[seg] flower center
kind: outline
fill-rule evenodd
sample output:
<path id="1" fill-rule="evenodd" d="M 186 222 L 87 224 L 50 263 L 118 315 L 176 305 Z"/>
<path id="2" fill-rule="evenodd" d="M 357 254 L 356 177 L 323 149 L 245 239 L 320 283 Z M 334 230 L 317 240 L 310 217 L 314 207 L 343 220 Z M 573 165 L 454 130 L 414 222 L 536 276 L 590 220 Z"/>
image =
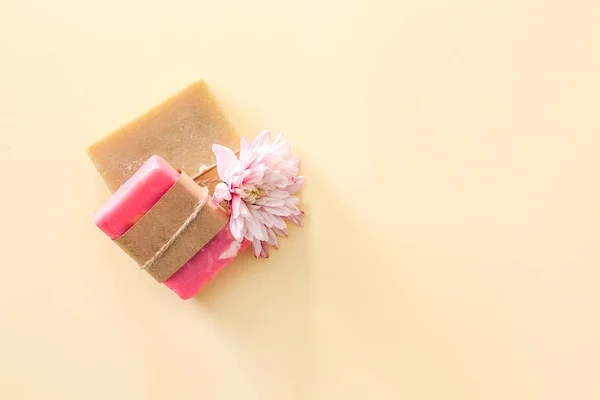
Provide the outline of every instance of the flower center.
<path id="1" fill-rule="evenodd" d="M 262 196 L 267 194 L 267 191 L 263 189 L 255 188 L 251 190 L 245 190 L 245 192 L 247 196 L 246 201 L 253 203 L 259 198 Z"/>

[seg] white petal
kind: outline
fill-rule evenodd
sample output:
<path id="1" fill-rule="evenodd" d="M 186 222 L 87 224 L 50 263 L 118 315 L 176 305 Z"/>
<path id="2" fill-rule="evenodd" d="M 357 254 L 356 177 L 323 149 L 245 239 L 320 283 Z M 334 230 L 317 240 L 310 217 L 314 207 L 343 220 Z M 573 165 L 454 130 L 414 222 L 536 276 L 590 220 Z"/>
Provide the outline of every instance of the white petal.
<path id="1" fill-rule="evenodd" d="M 240 205 L 242 202 L 242 201 L 239 196 L 234 196 L 231 203 L 232 203 L 232 218 L 236 218 L 237 219 L 240 215 Z"/>
<path id="2" fill-rule="evenodd" d="M 243 239 L 245 235 L 246 231 L 242 218 L 230 218 L 230 230 L 232 234 L 232 235 L 237 241 L 241 242 Z"/>
<path id="3" fill-rule="evenodd" d="M 239 212 L 240 216 L 244 216 L 243 217 L 251 215 L 250 214 L 249 209 L 244 201 L 241 201 L 240 204 L 239 208 Z"/>
<path id="4" fill-rule="evenodd" d="M 225 183 L 221 182 L 215 187 L 213 195 L 213 200 L 218 204 L 219 204 L 223 201 L 227 201 L 231 200 L 231 194 L 229 189 Z"/>
<path id="5" fill-rule="evenodd" d="M 283 139 L 283 133 L 281 132 L 279 132 L 273 144 L 275 146 L 279 144 Z"/>
<path id="6" fill-rule="evenodd" d="M 270 142 L 270 131 L 266 130 L 260 133 L 255 139 L 252 144 L 253 149 L 256 150 Z"/>
<path id="7" fill-rule="evenodd" d="M 289 152 L 290 146 L 289 142 L 284 141 L 280 142 L 277 142 L 277 139 L 276 141 L 273 145 L 273 151 L 271 151 L 275 154 L 280 154 L 282 156 Z"/>
<path id="8" fill-rule="evenodd" d="M 233 163 L 238 161 L 236 156 L 234 152 L 230 149 L 224 146 L 216 144 L 212 144 L 212 149 L 216 157 L 217 161 L 217 168 L 219 176 L 223 181 L 228 181 L 229 176 L 225 176 L 228 169 L 229 170 Z"/>

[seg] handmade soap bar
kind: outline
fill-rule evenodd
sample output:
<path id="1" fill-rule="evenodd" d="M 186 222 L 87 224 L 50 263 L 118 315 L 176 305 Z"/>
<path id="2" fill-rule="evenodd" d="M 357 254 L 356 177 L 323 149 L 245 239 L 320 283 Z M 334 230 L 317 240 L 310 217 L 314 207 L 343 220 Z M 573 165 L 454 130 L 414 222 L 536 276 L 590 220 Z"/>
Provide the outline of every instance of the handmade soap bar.
<path id="1" fill-rule="evenodd" d="M 213 165 L 216 161 L 211 148 L 213 144 L 219 144 L 235 149 L 240 141 L 233 128 L 202 80 L 191 85 L 163 103 L 89 147 L 87 152 L 110 190 L 114 192 L 132 176 L 148 158 L 155 154 L 160 156 L 176 169 L 184 170 L 190 177 L 195 175 L 201 165 Z"/>
<path id="2" fill-rule="evenodd" d="M 197 294 L 197 292 L 251 243 L 245 239 L 241 244 L 235 240 L 230 232 L 228 224 L 208 243 L 191 259 L 170 278 L 163 282 L 183 299 L 188 299 Z"/>
<path id="3" fill-rule="evenodd" d="M 152 156 L 125 184 L 121 186 L 95 214 L 94 219 L 96 225 L 113 240 L 121 236 L 155 205 L 158 201 L 175 183 L 181 175 L 164 160 L 157 156 Z"/>
<path id="4" fill-rule="evenodd" d="M 95 224 L 112 239 L 117 239 L 121 237 L 163 197 L 173 186 L 179 177 L 179 173 L 158 156 L 153 156 L 123 185 L 95 215 Z M 167 279 L 164 283 L 182 298 L 187 299 L 194 296 L 201 288 L 207 282 L 240 253 L 248 244 L 247 242 L 240 244 L 232 237 L 227 223 L 205 246 L 176 272 Z M 211 219 L 206 224 L 212 224 L 214 219 L 227 218 L 225 211 L 209 202 L 204 206 L 209 208 L 209 213 L 203 217 Z"/>

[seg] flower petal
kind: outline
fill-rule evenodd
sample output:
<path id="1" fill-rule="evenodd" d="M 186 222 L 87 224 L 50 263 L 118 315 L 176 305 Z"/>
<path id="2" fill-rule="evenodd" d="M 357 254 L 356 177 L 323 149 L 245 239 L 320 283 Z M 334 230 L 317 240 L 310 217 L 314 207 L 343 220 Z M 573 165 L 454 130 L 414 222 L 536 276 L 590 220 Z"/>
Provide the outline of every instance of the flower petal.
<path id="1" fill-rule="evenodd" d="M 267 229 L 268 238 L 267 242 L 272 245 L 276 247 L 274 248 L 278 248 L 278 241 L 276 236 L 273 230 L 271 229 Z"/>
<path id="2" fill-rule="evenodd" d="M 255 203 L 261 205 L 265 206 L 274 207 L 284 206 L 285 202 L 285 200 L 281 199 L 273 198 L 269 195 L 265 195 L 267 196 L 262 196 L 257 199 Z"/>
<path id="3" fill-rule="evenodd" d="M 265 130 L 260 133 L 254 140 L 252 144 L 253 150 L 257 150 L 261 147 L 265 146 L 270 140 L 270 132 L 269 130 Z"/>
<path id="4" fill-rule="evenodd" d="M 270 216 L 272 224 L 273 222 L 273 227 L 276 228 L 284 230 L 288 229 L 287 228 L 285 221 L 282 218 L 282 217 L 271 215 Z"/>
<path id="5" fill-rule="evenodd" d="M 244 172 L 244 176 L 242 180 L 242 185 L 247 183 L 250 184 L 256 183 L 262 181 L 265 173 L 266 168 L 263 164 L 259 164 L 259 165 L 245 171 Z"/>
<path id="6" fill-rule="evenodd" d="M 299 226 L 302 226 L 302 220 L 301 218 L 304 214 L 302 211 L 300 215 L 291 215 L 283 217 L 284 218 L 294 223 Z"/>
<path id="7" fill-rule="evenodd" d="M 285 199 L 285 206 L 289 208 L 295 208 L 299 203 L 299 198 L 295 196 L 289 196 L 289 197 Z"/>
<path id="8" fill-rule="evenodd" d="M 242 167 L 246 168 L 250 165 L 253 159 L 252 146 L 251 142 L 245 137 L 244 136 L 241 140 L 240 153 L 240 160 L 242 163 Z"/>
<path id="9" fill-rule="evenodd" d="M 233 163 L 238 161 L 236 156 L 234 152 L 230 149 L 224 146 L 216 144 L 212 144 L 212 149 L 216 157 L 217 161 L 217 168 L 219 176 L 223 181 L 228 181 L 229 176 L 225 176 L 228 169 L 229 170 Z"/>
<path id="10" fill-rule="evenodd" d="M 250 215 L 250 212 L 247 206 L 245 201 L 241 201 L 240 204 L 239 209 L 239 215 L 245 217 Z"/>
<path id="11" fill-rule="evenodd" d="M 287 191 L 283 190 L 274 190 L 270 192 L 269 193 L 269 197 L 275 198 L 278 199 L 284 199 L 288 197 L 289 197 L 289 193 Z"/>
<path id="12" fill-rule="evenodd" d="M 225 252 L 221 253 L 218 259 L 221 260 L 225 260 L 234 258 L 238 253 L 242 245 L 242 243 L 237 241 L 232 241 L 228 248 Z"/>
<path id="13" fill-rule="evenodd" d="M 283 132 L 279 132 L 274 142 L 273 141 L 273 146 L 277 146 L 278 144 L 282 142 L 283 138 Z"/>
<path id="14" fill-rule="evenodd" d="M 213 201 L 217 204 L 219 204 L 224 201 L 228 201 L 231 200 L 231 194 L 229 189 L 225 183 L 221 182 L 215 187 L 213 195 Z"/>
<path id="15" fill-rule="evenodd" d="M 232 235 L 238 242 L 242 241 L 246 233 L 245 225 L 243 223 L 243 218 L 232 218 L 234 217 L 230 218 L 230 230 Z"/>
<path id="16" fill-rule="evenodd" d="M 254 216 L 255 210 L 250 210 L 251 216 L 244 218 L 247 228 L 247 233 L 251 233 L 255 238 L 262 240 L 267 240 L 267 235 L 265 226 L 259 222 L 257 217 Z"/>
<path id="17" fill-rule="evenodd" d="M 269 257 L 269 245 L 278 246 L 277 236 L 287 236 L 287 220 L 298 224 L 302 223 L 303 212 L 298 209 L 299 199 L 294 195 L 304 183 L 304 178 L 298 176 L 299 159 L 290 150 L 289 142 L 284 141 L 281 132 L 272 144 L 270 131 L 263 131 L 251 142 L 243 137 L 240 143 L 240 159 L 238 160 L 232 150 L 215 144 L 212 149 L 217 157 L 217 167 L 219 175 L 224 182 L 218 185 L 213 195 L 214 202 L 227 200 L 230 214 L 230 229 L 235 239 L 240 241 L 244 238 L 252 242 L 254 253 L 257 257 Z"/>
<path id="18" fill-rule="evenodd" d="M 261 251 L 260 256 L 266 258 L 270 257 L 269 256 L 269 248 L 267 242 L 263 242 L 265 241 L 261 242 Z"/>
<path id="19" fill-rule="evenodd" d="M 266 206 L 264 207 L 265 211 L 266 211 L 274 215 L 281 216 L 288 216 L 290 215 L 290 211 L 287 208 L 283 207 L 268 207 Z"/>
<path id="20" fill-rule="evenodd" d="M 281 175 L 280 175 L 278 180 L 275 182 L 275 186 L 279 188 L 286 188 L 288 185 L 289 187 L 289 181 L 285 176 Z"/>
<path id="21" fill-rule="evenodd" d="M 234 196 L 232 199 L 231 204 L 232 202 L 232 212 L 231 217 L 237 219 L 240 215 L 240 205 L 242 202 L 242 201 L 239 196 Z"/>
<path id="22" fill-rule="evenodd" d="M 261 241 L 257 239 L 252 240 L 253 250 L 255 257 L 260 257 L 262 252 L 262 248 Z"/>
<path id="23" fill-rule="evenodd" d="M 272 228 L 275 233 L 284 238 L 288 236 L 287 230 L 287 226 L 285 229 L 280 229 L 273 227 L 275 228 Z"/>
<path id="24" fill-rule="evenodd" d="M 290 183 L 285 189 L 289 194 L 294 194 L 299 191 L 302 186 L 304 182 L 304 177 L 302 176 L 293 177 Z"/>

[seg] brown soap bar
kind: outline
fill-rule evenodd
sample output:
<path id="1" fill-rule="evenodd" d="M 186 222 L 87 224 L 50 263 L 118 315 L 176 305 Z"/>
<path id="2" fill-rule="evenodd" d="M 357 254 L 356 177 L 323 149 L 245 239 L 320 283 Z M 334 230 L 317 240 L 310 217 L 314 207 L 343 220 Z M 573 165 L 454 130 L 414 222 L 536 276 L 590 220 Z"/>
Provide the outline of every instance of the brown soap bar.
<path id="1" fill-rule="evenodd" d="M 163 158 L 175 168 L 184 171 L 192 177 L 196 174 L 200 166 L 214 164 L 216 160 L 212 150 L 212 144 L 219 144 L 236 150 L 239 145 L 239 139 L 232 126 L 203 81 L 199 81 L 189 86 L 160 105 L 87 148 L 89 155 L 111 192 L 115 192 L 147 159 L 156 154 Z"/>
<path id="2" fill-rule="evenodd" d="M 163 282 L 172 276 L 176 271 L 199 251 L 227 224 L 229 218 L 224 209 L 219 206 L 214 205 L 210 199 L 207 188 L 198 185 L 189 176 L 182 172 L 178 180 L 156 204 L 134 225 L 124 234 L 114 241 L 141 266 L 154 257 L 161 248 L 184 226 L 172 244 L 157 258 L 155 263 L 144 269 L 159 282 Z M 188 220 L 197 207 L 199 211 L 196 217 Z"/>

